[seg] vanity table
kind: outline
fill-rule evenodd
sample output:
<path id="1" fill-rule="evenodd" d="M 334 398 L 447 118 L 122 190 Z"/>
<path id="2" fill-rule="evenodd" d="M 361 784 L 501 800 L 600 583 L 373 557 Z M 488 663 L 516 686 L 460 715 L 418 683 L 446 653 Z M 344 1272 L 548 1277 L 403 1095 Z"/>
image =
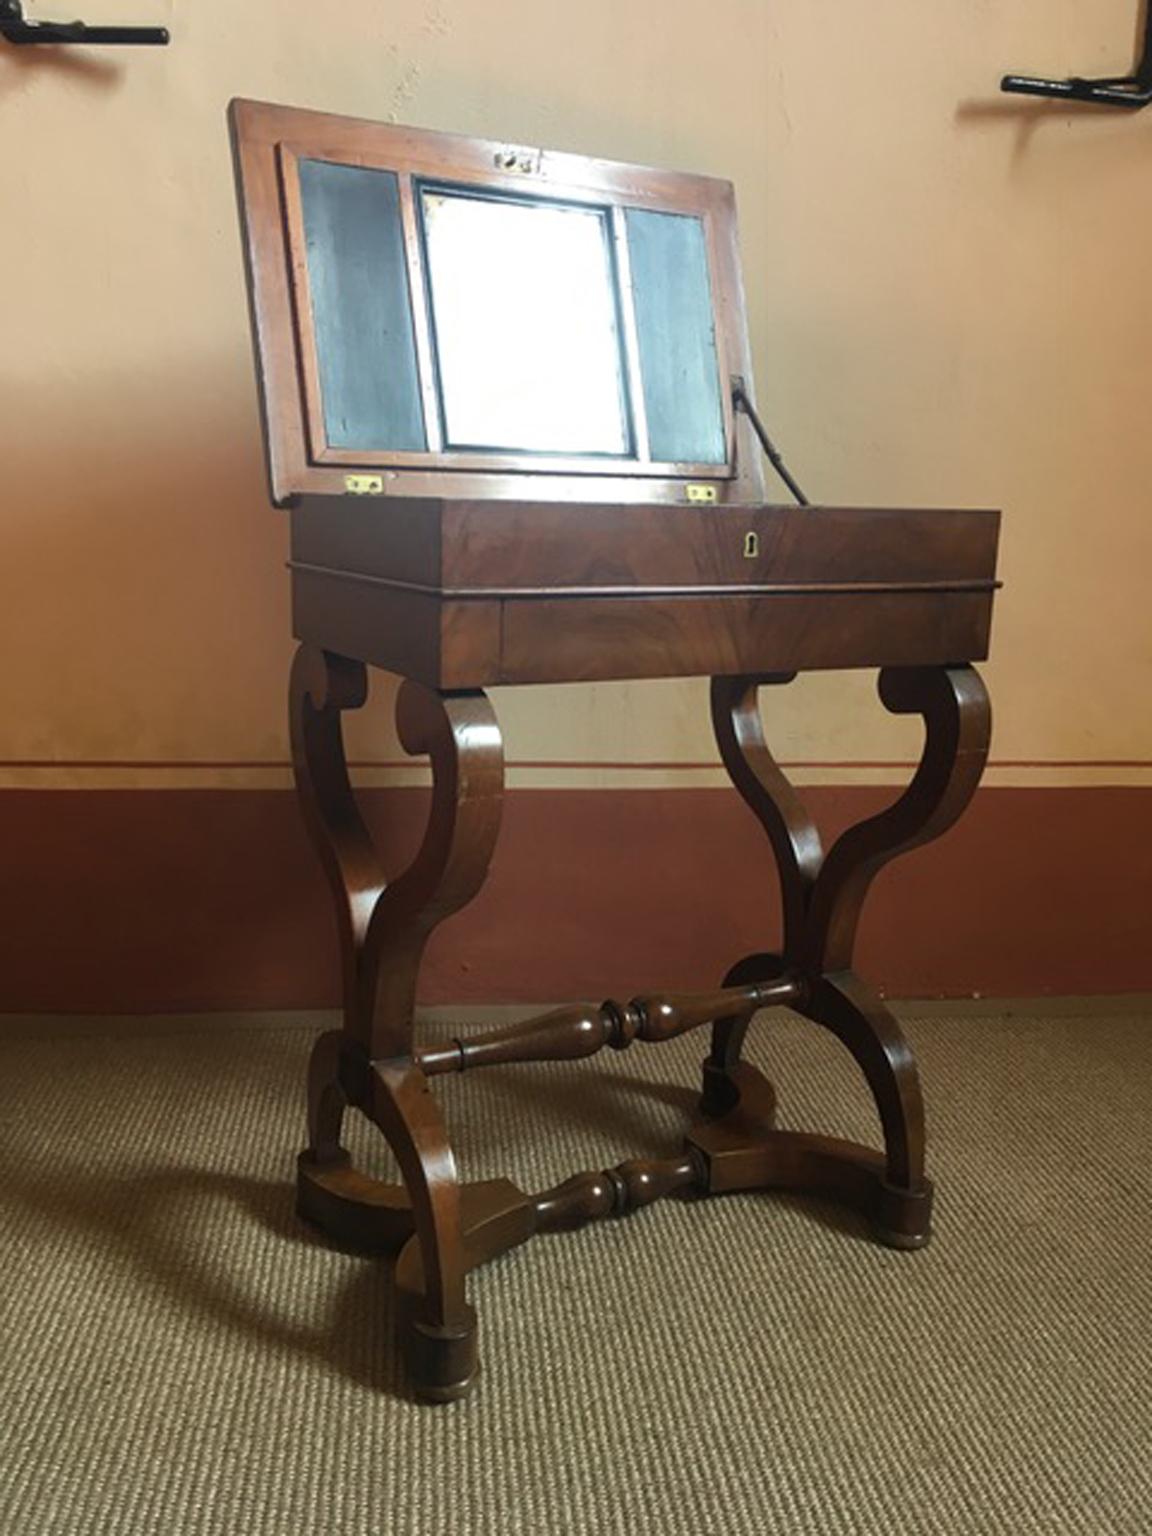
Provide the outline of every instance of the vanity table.
<path id="1" fill-rule="evenodd" d="M 750 417 L 751 368 L 731 184 L 722 181 L 238 100 L 231 112 L 272 499 L 291 517 L 291 582 L 297 654 L 290 685 L 294 768 L 304 814 L 331 887 L 343 954 L 343 1026 L 316 1041 L 308 1081 L 308 1143 L 298 1162 L 298 1210 L 339 1242 L 397 1253 L 404 1355 L 415 1392 L 431 1401 L 461 1397 L 477 1373 L 477 1318 L 465 1295 L 469 1270 L 538 1234 L 624 1213 L 659 1199 L 758 1189 L 804 1190 L 865 1212 L 880 1242 L 910 1250 L 928 1242 L 932 1204 L 917 1067 L 894 1017 L 851 968 L 859 915 L 873 877 L 889 860 L 942 834 L 961 814 L 979 782 L 989 742 L 989 702 L 972 663 L 988 655 L 999 520 L 996 511 L 778 506 L 768 501 Z M 413 1029 L 420 961 L 432 930 L 480 891 L 499 834 L 504 770 L 490 686 L 707 675 L 715 740 L 731 780 L 773 847 L 783 894 L 783 933 L 760 953 L 738 956 L 712 992 L 572 1005 L 496 1031 L 425 1041 Z M 498 1064 L 577 1058 L 659 1042 L 709 1026 L 699 1111 L 679 1155 L 578 1173 L 555 1189 L 527 1194 L 508 1179 L 462 1184 L 433 1079 Z M 890 808 L 843 833 L 828 850 L 766 743 L 760 707 L 802 670 L 876 668 L 883 707 L 923 718 L 924 753 L 909 785 Z M 880 1114 L 883 1150 L 775 1127 L 773 1087 L 740 1056 L 757 1011 L 784 1005 L 835 1034 L 859 1064 Z M 430 759 L 434 790 L 424 842 L 409 868 L 389 883 L 348 781 L 341 718 L 365 703 L 371 667 L 398 675 L 398 734 L 406 752 Z M 347 1109 L 367 1115 L 395 1151 L 403 1184 L 373 1181 L 354 1167 L 340 1137 Z"/>

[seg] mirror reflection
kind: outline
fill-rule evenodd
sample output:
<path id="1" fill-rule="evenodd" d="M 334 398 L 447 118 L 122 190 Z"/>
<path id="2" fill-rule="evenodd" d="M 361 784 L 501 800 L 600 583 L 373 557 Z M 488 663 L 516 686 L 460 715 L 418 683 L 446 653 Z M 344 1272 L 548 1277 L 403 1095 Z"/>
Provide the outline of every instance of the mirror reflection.
<path id="1" fill-rule="evenodd" d="M 614 278 L 605 211 L 542 201 L 500 199 L 462 191 L 425 187 L 420 191 L 447 446 L 550 453 L 624 455 L 633 451 L 623 381 Z"/>

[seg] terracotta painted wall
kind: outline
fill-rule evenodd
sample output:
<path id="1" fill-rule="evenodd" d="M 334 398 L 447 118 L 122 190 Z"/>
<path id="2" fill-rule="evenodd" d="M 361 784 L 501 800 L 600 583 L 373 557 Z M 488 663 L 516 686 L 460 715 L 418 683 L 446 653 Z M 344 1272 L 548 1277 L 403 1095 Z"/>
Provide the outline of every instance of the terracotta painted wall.
<path id="1" fill-rule="evenodd" d="M 166 21 L 174 29 L 169 51 L 15 51 L 0 44 L 0 786 L 18 828 L 0 851 L 9 1004 L 24 1007 L 143 1005 L 128 945 L 96 947 L 64 991 L 42 961 L 46 887 L 90 892 L 91 921 L 121 935 L 157 903 L 129 899 L 134 871 L 151 880 L 157 825 L 179 826 L 179 790 L 219 807 L 185 853 L 173 842 L 169 916 L 175 934 L 182 903 L 211 901 L 228 861 L 206 851 L 213 824 L 226 837 L 237 794 L 273 796 L 289 784 L 282 695 L 290 650 L 283 520 L 266 507 L 223 108 L 231 95 L 246 95 L 731 176 L 737 182 L 760 399 L 790 462 L 815 498 L 838 502 L 973 503 L 1004 507 L 1005 582 L 988 670 L 998 717 L 989 792 L 1017 797 L 995 840 L 961 827 L 914 874 L 917 908 L 986 857 L 1025 871 L 1042 851 L 1048 876 L 1034 891 L 1036 911 L 1080 912 L 1080 967 L 1068 969 L 1068 935 L 1026 915 L 1013 966 L 995 966 L 996 938 L 986 903 L 974 903 L 960 943 L 936 945 L 932 966 L 896 965 L 899 906 L 874 962 L 896 989 L 1025 991 L 1151 986 L 1148 864 L 1133 856 L 1152 792 L 1152 435 L 1146 427 L 1152 307 L 1152 115 L 1063 110 L 1000 97 L 1004 69 L 1110 74 L 1126 64 L 1135 29 L 1132 0 L 588 0 L 580 7 L 523 0 L 340 0 L 327 28 L 301 0 L 85 0 L 86 19 Z M 721 792 L 701 685 L 696 682 L 505 691 L 496 699 L 506 728 L 513 789 L 526 795 L 600 792 L 580 817 L 603 857 L 640 867 L 647 847 L 622 844 L 616 798 L 637 790 Z M 776 704 L 775 737 L 802 783 L 868 796 L 903 779 L 917 746 L 915 729 L 879 709 L 867 678 L 805 679 Z M 228 928 L 262 955 L 258 978 L 191 943 L 168 951 L 173 1006 L 287 1002 L 314 996 L 286 941 L 281 964 L 266 967 L 275 914 L 238 905 Z M 420 780 L 399 766 L 385 698 L 359 727 L 353 744 L 363 783 L 395 790 Z M 291 815 L 272 816 L 271 858 L 298 859 Z M 488 971 L 479 991 L 513 998 L 513 971 Z M 541 883 L 558 876 L 545 846 L 524 845 Z M 311 864 L 300 859 L 298 909 L 317 899 Z M 557 958 L 556 988 L 585 985 L 579 968 Z M 615 936 L 590 913 L 585 938 L 592 950 Z M 66 850 L 52 827 L 54 814 L 76 828 Z M 27 6 L 45 20 L 67 11 L 49 0 Z M 452 935 L 440 991 L 452 995 Z"/>

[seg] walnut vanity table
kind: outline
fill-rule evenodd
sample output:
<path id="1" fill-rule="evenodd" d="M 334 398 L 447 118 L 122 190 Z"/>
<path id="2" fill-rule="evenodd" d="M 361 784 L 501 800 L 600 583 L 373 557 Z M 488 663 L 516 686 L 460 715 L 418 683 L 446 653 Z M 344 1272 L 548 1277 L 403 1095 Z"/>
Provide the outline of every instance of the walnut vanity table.
<path id="1" fill-rule="evenodd" d="M 729 183 L 241 101 L 232 116 L 273 500 L 290 510 L 294 631 L 301 644 L 290 683 L 294 763 L 303 808 L 332 889 L 344 953 L 344 1026 L 316 1042 L 308 1087 L 309 1143 L 299 1160 L 298 1210 L 339 1242 L 396 1251 L 404 1350 L 414 1390 L 436 1401 L 463 1395 L 477 1371 L 477 1319 L 465 1296 L 467 1271 L 537 1234 L 628 1211 L 661 1198 L 769 1188 L 810 1191 L 862 1209 L 882 1243 L 914 1249 L 929 1240 L 932 1188 L 925 1176 L 923 1107 L 914 1060 L 894 1018 L 851 970 L 859 914 L 873 877 L 888 860 L 943 833 L 971 800 L 987 754 L 990 710 L 973 662 L 986 657 L 995 581 L 997 512 L 784 507 L 767 503 L 747 399 L 752 375 Z M 504 759 L 488 686 L 708 675 L 713 726 L 725 768 L 775 850 L 783 896 L 783 935 L 770 953 L 737 956 L 714 992 L 569 1007 L 492 1033 L 418 1042 L 412 1022 L 422 954 L 432 930 L 479 892 L 499 833 Z M 577 1058 L 669 1038 L 710 1025 L 700 1107 L 680 1155 L 576 1174 L 558 1188 L 530 1195 L 505 1179 L 461 1185 L 433 1079 L 494 1064 Z M 802 670 L 874 667 L 885 708 L 923 717 L 926 743 L 912 783 L 888 810 L 845 832 L 828 851 L 765 741 L 758 705 Z M 754 1013 L 783 1004 L 834 1033 L 859 1064 L 880 1112 L 884 1150 L 774 1128 L 774 1090 L 740 1055 Z M 398 731 L 406 752 L 430 758 L 434 789 L 424 842 L 409 869 L 389 884 L 355 803 L 342 747 L 342 715 L 363 705 L 371 666 L 399 675 Z M 396 1154 L 404 1185 L 376 1182 L 354 1169 L 340 1139 L 349 1105 L 374 1122 Z"/>

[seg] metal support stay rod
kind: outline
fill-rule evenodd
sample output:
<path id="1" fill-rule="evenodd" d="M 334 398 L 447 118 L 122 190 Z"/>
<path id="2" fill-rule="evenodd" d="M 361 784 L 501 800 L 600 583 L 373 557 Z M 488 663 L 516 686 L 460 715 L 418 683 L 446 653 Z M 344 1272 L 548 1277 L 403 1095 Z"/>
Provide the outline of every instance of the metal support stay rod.
<path id="1" fill-rule="evenodd" d="M 769 436 L 765 427 L 748 394 L 743 377 L 735 376 L 732 380 L 732 399 L 735 409 L 747 417 L 763 450 L 776 472 L 800 506 L 810 506 L 809 500 L 787 468 L 781 455 Z"/>

